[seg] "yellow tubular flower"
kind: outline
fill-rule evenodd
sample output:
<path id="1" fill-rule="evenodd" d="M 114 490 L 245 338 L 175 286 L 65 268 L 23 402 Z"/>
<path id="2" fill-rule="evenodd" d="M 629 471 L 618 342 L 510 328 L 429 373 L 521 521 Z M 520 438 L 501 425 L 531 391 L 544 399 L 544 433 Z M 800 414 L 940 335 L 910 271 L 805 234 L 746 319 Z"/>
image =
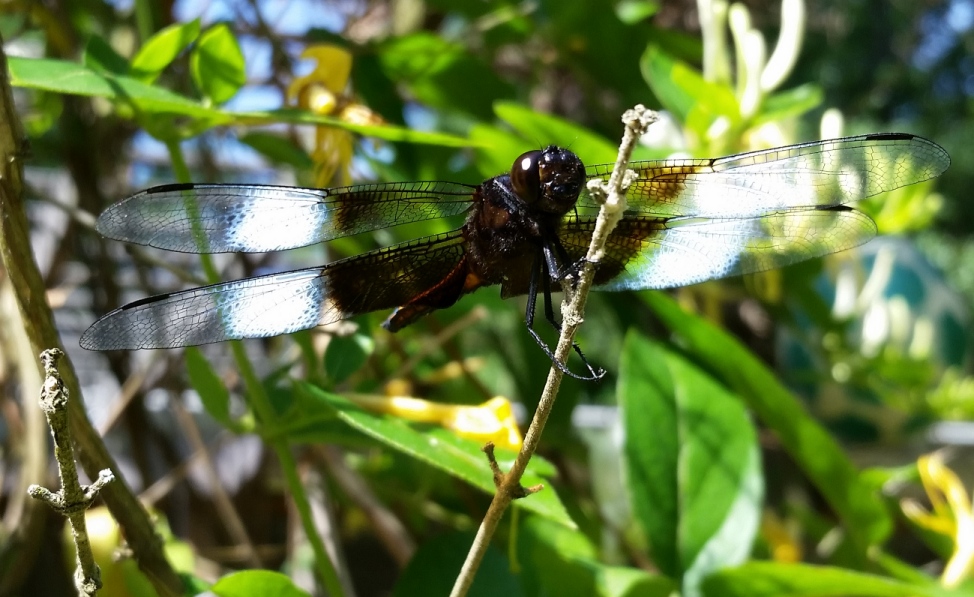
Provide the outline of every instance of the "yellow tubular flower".
<path id="1" fill-rule="evenodd" d="M 497 396 L 478 406 L 443 404 L 411 397 L 399 396 L 388 397 L 373 395 L 354 394 L 345 396 L 361 407 L 373 412 L 388 414 L 410 421 L 438 425 L 452 431 L 459 436 L 482 442 L 491 441 L 497 446 L 517 451 L 521 447 L 522 439 L 510 402 L 505 398 Z"/>
<path id="2" fill-rule="evenodd" d="M 954 544 L 953 552 L 946 565 L 941 578 L 941 583 L 948 588 L 954 587 L 970 576 L 974 566 L 974 504 L 960 480 L 952 470 L 945 466 L 942 453 L 936 452 L 918 459 L 917 464 L 922 483 L 931 502 L 932 511 L 928 511 L 915 501 L 906 499 L 901 501 L 901 507 L 905 515 L 919 526 L 951 538 Z"/>
<path id="3" fill-rule="evenodd" d="M 323 44 L 308 47 L 302 54 L 302 58 L 316 60 L 316 66 L 309 74 L 295 79 L 288 88 L 287 99 L 288 103 L 321 115 L 331 116 L 344 121 L 357 124 L 380 124 L 384 121 L 368 108 L 352 101 L 347 89 L 352 65 L 352 55 L 346 50 L 337 46 Z M 316 165 L 315 184 L 320 187 L 349 184 L 350 180 L 350 166 L 354 148 L 354 136 L 347 130 L 319 125 L 315 130 L 314 147 L 311 151 L 311 157 Z"/>

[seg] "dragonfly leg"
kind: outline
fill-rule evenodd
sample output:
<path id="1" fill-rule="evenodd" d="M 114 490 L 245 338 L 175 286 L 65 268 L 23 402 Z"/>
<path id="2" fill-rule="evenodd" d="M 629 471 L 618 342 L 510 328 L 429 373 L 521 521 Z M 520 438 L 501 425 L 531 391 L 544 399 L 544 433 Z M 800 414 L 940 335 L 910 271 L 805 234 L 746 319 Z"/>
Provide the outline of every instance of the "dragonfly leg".
<path id="1" fill-rule="evenodd" d="M 572 347 L 582 360 L 588 371 L 588 375 L 579 375 L 569 370 L 567 366 L 559 362 L 551 350 L 534 328 L 534 320 L 537 302 L 539 280 L 542 288 L 545 318 L 560 334 L 562 325 L 555 319 L 552 300 L 548 260 L 549 251 L 544 250 L 544 258 L 540 255 L 534 261 L 532 269 L 528 292 L 528 298 L 525 319 L 529 332 L 551 361 L 565 374 L 576 379 L 587 381 L 597 380 L 603 377 L 607 371 L 601 368 L 594 368 L 589 362 L 576 342 L 572 342 Z M 543 276 L 542 269 L 546 270 Z"/>

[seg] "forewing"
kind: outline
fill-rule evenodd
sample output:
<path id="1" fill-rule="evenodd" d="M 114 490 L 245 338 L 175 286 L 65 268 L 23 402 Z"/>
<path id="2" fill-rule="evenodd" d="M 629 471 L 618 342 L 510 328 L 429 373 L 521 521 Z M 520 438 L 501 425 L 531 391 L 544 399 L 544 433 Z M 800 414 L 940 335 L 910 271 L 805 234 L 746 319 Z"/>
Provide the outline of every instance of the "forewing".
<path id="1" fill-rule="evenodd" d="M 99 319 L 81 337 L 81 347 L 92 350 L 112 350 L 192 346 L 234 339 L 270 337 L 329 323 L 362 313 L 399 306 L 426 290 L 453 270 L 463 257 L 462 235 L 453 232 L 374 251 L 325 266 L 256 277 L 151 297 L 121 307 Z"/>
<path id="2" fill-rule="evenodd" d="M 681 159 L 639 162 L 629 165 L 640 177 L 628 190 L 629 213 L 662 216 L 755 217 L 771 211 L 793 208 L 842 205 L 901 187 L 936 177 L 950 165 L 949 156 L 941 147 L 923 138 L 907 134 L 890 133 L 865 135 L 808 143 L 705 160 Z M 608 178 L 612 165 L 589 167 L 588 175 L 595 178 Z M 593 207 L 596 203 L 586 193 L 580 200 L 581 207 Z"/>
<path id="3" fill-rule="evenodd" d="M 469 207 L 474 187 L 448 182 L 413 182 L 405 183 L 370 184 L 328 189 L 259 185 L 209 184 L 166 185 L 143 191 L 109 207 L 97 220 L 97 230 L 106 237 L 170 250 L 194 253 L 261 252 L 288 249 L 401 224 L 461 214 Z"/>
<path id="4" fill-rule="evenodd" d="M 810 210 L 795 209 L 779 211 L 752 218 L 662 218 L 628 217 L 622 220 L 610 236 L 606 246 L 606 257 L 599 263 L 595 283 L 599 289 L 612 291 L 668 288 L 693 284 L 707 280 L 773 269 L 857 246 L 871 239 L 876 233 L 875 224 L 867 215 L 850 208 L 841 206 Z M 568 219 L 564 225 L 561 239 L 571 257 L 577 259 L 585 255 L 594 227 L 594 218 Z"/>

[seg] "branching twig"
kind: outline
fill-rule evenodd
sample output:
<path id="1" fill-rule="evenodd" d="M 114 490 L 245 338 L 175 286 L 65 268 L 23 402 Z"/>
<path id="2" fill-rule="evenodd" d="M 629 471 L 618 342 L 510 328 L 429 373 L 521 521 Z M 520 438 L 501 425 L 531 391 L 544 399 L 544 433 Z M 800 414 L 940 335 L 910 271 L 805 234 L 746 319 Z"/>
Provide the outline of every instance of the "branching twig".
<path id="1" fill-rule="evenodd" d="M 575 287 L 565 281 L 566 299 L 562 306 L 562 330 L 554 355 L 563 366 L 571 350 L 575 334 L 581 323 L 587 296 L 594 279 L 596 264 L 601 257 L 608 237 L 626 209 L 625 191 L 633 178 L 627 166 L 638 139 L 656 119 L 656 115 L 642 106 L 637 106 L 623 115 L 625 130 L 615 166 L 608 182 L 590 183 L 589 191 L 595 196 L 604 198 L 579 281 Z M 519 483 L 530 459 L 536 450 L 544 427 L 554 404 L 563 374 L 559 367 L 552 366 L 540 401 L 521 448 L 510 471 L 505 476 L 493 462 L 496 492 L 453 588 L 451 597 L 462 597 L 468 592 L 480 563 L 504 512 L 513 500 L 540 490 L 541 486 L 525 488 Z M 492 445 L 484 448 L 490 459 Z"/>
<path id="2" fill-rule="evenodd" d="M 41 353 L 40 357 L 45 370 L 45 379 L 41 392 L 40 405 L 46 416 L 54 439 L 54 451 L 58 466 L 62 489 L 56 493 L 37 485 L 30 485 L 27 493 L 32 497 L 46 502 L 56 511 L 67 517 L 70 522 L 77 551 L 78 568 L 75 574 L 75 583 L 80 595 L 94 595 L 101 586 L 100 571 L 94 560 L 86 528 L 85 513 L 102 487 L 115 479 L 109 468 L 102 470 L 94 483 L 84 487 L 79 482 L 68 423 L 68 410 L 69 394 L 57 369 L 57 361 L 64 355 L 60 349 L 50 349 Z"/>
<path id="3" fill-rule="evenodd" d="M 22 195 L 23 184 L 22 159 L 25 140 L 7 76 L 0 76 L 0 215 L 0 263 L 9 279 L 32 351 L 36 353 L 44 349 L 61 345 L 51 310 L 45 299 L 45 287 L 31 250 L 29 231 Z M 141 570 L 148 577 L 159 594 L 166 597 L 184 594 L 182 581 L 165 558 L 160 540 L 146 512 L 123 480 L 104 487 L 102 496 L 122 528 Z M 90 477 L 96 477 L 105 467 L 117 471 L 116 465 L 99 437 L 91 426 L 85 411 L 78 381 L 69 359 L 65 359 L 60 369 L 64 384 L 74 398 L 68 404 L 69 422 L 79 461 Z M 6 59 L 0 42 L 0 73 L 8 73 Z"/>

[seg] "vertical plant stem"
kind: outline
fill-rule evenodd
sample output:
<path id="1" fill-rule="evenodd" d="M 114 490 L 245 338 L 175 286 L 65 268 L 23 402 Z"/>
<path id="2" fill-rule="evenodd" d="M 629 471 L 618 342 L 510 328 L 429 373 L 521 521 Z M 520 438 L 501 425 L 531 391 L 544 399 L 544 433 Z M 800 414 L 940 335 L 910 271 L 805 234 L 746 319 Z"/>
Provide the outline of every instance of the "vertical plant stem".
<path id="1" fill-rule="evenodd" d="M 288 489 L 297 509 L 305 533 L 311 545 L 315 558 L 317 575 L 331 597 L 341 597 L 344 593 L 337 571 L 315 526 L 311 508 L 298 474 L 296 461 L 285 436 L 277 436 L 273 438 L 265 438 L 277 457 L 282 468 Z M 274 428 L 277 416 L 268 396 L 247 355 L 242 342 L 236 340 L 228 342 L 248 395 L 248 403 L 263 426 Z M 166 142 L 171 158 L 175 178 L 182 183 L 191 183 L 191 176 L 177 139 Z M 213 285 L 221 280 L 209 254 L 200 253 L 200 259 L 208 282 Z"/>
<path id="2" fill-rule="evenodd" d="M 595 194 L 602 194 L 604 199 L 577 287 L 573 292 L 566 292 L 566 300 L 562 307 L 563 320 L 562 331 L 554 354 L 557 361 L 564 365 L 571 350 L 574 337 L 581 323 L 587 296 L 594 279 L 595 267 L 603 252 L 606 241 L 626 209 L 625 191 L 632 178 L 626 175 L 628 162 L 639 138 L 657 116 L 640 105 L 622 115 L 625 129 L 617 160 L 608 183 L 600 183 L 599 188 L 589 188 Z M 499 480 L 495 494 L 454 585 L 450 597 L 463 597 L 469 591 L 481 562 L 506 509 L 514 499 L 521 498 L 532 492 L 523 488 L 519 482 L 530 459 L 536 451 L 546 422 L 553 408 L 563 375 L 561 368 L 554 365 L 550 369 L 543 393 L 520 450 L 510 471 Z"/>
<path id="3" fill-rule="evenodd" d="M 0 77 L 0 212 L 0 264 L 9 278 L 32 351 L 37 354 L 46 349 L 61 346 L 61 341 L 55 326 L 52 312 L 46 300 L 44 282 L 35 262 L 30 243 L 29 229 L 22 197 L 22 163 L 25 138 L 12 97 L 8 77 Z M 79 383 L 70 360 L 66 356 L 60 363 L 60 373 L 66 388 L 74 398 L 68 402 L 68 423 L 79 461 L 90 478 L 96 478 L 103 469 L 110 469 L 118 479 L 103 489 L 101 496 L 122 528 L 140 569 L 149 579 L 161 596 L 183 595 L 183 584 L 163 553 L 162 544 L 145 510 L 117 472 L 118 468 L 101 439 L 92 427 L 85 411 Z M 8 69 L 0 40 L 0 72 L 7 73 Z"/>

